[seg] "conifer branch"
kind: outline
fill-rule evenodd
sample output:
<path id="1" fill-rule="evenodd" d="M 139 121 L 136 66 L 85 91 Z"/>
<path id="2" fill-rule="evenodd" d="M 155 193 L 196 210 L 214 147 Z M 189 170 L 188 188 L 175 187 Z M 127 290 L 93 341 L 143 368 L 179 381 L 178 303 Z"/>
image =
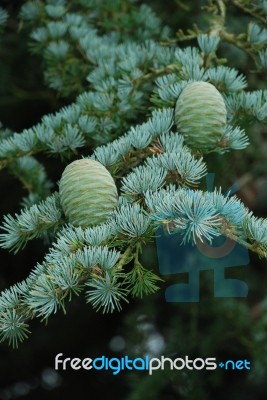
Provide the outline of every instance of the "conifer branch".
<path id="1" fill-rule="evenodd" d="M 267 90 L 247 91 L 247 78 L 235 69 L 222 64 L 225 60 L 217 58 L 217 50 L 221 40 L 231 43 L 247 52 L 256 66 L 264 68 L 267 64 L 267 29 L 255 23 L 249 24 L 247 32 L 237 35 L 227 31 L 227 3 L 221 0 L 209 1 L 206 9 L 211 15 L 210 29 L 205 34 L 196 25 L 185 34 L 178 30 L 178 40 L 197 39 L 197 46 L 180 48 L 152 10 L 145 5 L 134 5 L 132 1 L 120 2 L 61 3 L 43 1 L 24 3 L 20 15 L 30 33 L 32 51 L 42 57 L 46 84 L 62 96 L 69 96 L 69 102 L 78 94 L 76 101 L 52 115 L 44 116 L 39 124 L 20 133 L 0 131 L 0 169 L 6 167 L 19 179 L 30 195 L 20 213 L 4 216 L 0 238 L 1 247 L 16 252 L 24 248 L 30 240 L 41 237 L 49 237 L 51 245 L 41 263 L 37 263 L 26 280 L 2 292 L 0 296 L 0 337 L 15 347 L 29 335 L 29 320 L 37 317 L 44 321 L 61 309 L 65 314 L 67 302 L 83 292 L 86 300 L 92 307 L 105 313 L 121 309 L 131 296 L 141 297 L 155 292 L 161 279 L 154 270 L 148 270 L 142 263 L 141 252 L 155 236 L 158 227 L 164 227 L 168 233 L 178 233 L 181 246 L 188 243 L 195 245 L 200 241 L 213 242 L 217 236 L 223 235 L 239 243 L 262 258 L 267 258 L 267 220 L 255 217 L 236 196 L 222 195 L 221 188 L 208 192 L 199 190 L 199 185 L 207 172 L 205 157 L 207 153 L 217 153 L 222 155 L 231 150 L 244 150 L 250 142 L 243 127 L 255 123 L 267 123 Z M 59 192 L 49 196 L 50 184 L 43 167 L 33 156 L 41 152 L 67 159 L 77 155 L 89 146 L 94 146 L 93 152 L 67 166 L 59 185 Z M 235 5 L 262 22 L 263 11 L 242 1 L 234 1 Z M 0 26 L 5 23 L 7 15 L 0 8 Z M 80 165 L 80 160 L 84 166 L 74 170 L 73 164 Z"/>
<path id="2" fill-rule="evenodd" d="M 250 15 L 256 19 L 258 19 L 261 23 L 265 25 L 266 23 L 266 13 L 264 16 L 264 11 L 258 7 L 257 6 L 257 5 L 250 2 L 245 2 L 242 0 L 233 0 L 234 5 L 242 10 L 246 13 Z M 247 4 L 251 7 L 249 7 L 245 4 Z"/>

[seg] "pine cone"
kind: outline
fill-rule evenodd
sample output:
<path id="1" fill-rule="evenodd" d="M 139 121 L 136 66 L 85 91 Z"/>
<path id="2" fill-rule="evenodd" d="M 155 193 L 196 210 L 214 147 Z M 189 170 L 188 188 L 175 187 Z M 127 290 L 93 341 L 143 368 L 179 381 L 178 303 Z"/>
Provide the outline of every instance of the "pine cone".
<path id="1" fill-rule="evenodd" d="M 108 170 L 100 162 L 89 159 L 80 159 L 69 164 L 65 169 L 59 183 L 59 191 L 61 204 L 65 214 L 68 218 L 70 223 L 76 226 L 86 227 L 96 225 L 106 221 L 111 211 L 116 207 L 118 195 L 116 186 L 114 181 Z"/>
<path id="2" fill-rule="evenodd" d="M 178 128 L 178 132 L 184 136 L 186 144 L 191 148 L 195 150 L 206 151 L 213 149 L 217 147 L 223 135 L 226 123 L 226 119 L 227 113 L 224 100 L 220 93 L 212 84 L 201 81 L 188 84 L 182 92 L 176 103 L 175 112 L 175 121 Z"/>

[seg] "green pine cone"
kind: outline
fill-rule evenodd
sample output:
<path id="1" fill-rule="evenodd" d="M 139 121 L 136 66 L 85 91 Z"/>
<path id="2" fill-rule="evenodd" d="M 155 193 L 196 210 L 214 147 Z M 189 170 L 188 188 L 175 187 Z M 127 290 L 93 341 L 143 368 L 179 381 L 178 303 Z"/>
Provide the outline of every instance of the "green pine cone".
<path id="1" fill-rule="evenodd" d="M 185 143 L 191 148 L 195 150 L 206 151 L 213 149 L 217 147 L 223 135 L 226 123 L 227 113 L 224 100 L 220 93 L 212 84 L 201 81 L 188 84 L 182 92 L 176 103 L 175 112 L 175 121 L 178 128 L 178 132 L 182 134 L 185 138 Z"/>
<path id="2" fill-rule="evenodd" d="M 76 226 L 87 227 L 97 225 L 107 220 L 111 211 L 116 207 L 118 196 L 117 189 L 114 181 L 108 170 L 100 162 L 89 159 L 80 159 L 69 164 L 65 169 L 59 183 L 59 191 L 61 204 L 65 214 L 68 218 L 70 223 Z"/>

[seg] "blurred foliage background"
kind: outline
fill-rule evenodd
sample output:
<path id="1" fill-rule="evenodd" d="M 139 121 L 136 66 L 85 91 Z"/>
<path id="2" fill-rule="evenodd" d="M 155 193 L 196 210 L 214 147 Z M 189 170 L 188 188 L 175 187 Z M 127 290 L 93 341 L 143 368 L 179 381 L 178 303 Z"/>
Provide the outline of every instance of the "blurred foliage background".
<path id="1" fill-rule="evenodd" d="M 176 276 L 168 277 L 158 293 L 124 306 L 122 312 L 104 316 L 95 312 L 78 297 L 69 305 L 67 316 L 60 313 L 50 319 L 49 325 L 45 327 L 38 321 L 32 321 L 32 337 L 15 351 L 3 344 L 0 347 L 0 399 L 5 400 L 18 398 L 33 399 L 58 399 L 64 396 L 95 399 L 102 398 L 135 400 L 214 399 L 266 400 L 267 382 L 267 311 L 266 285 L 267 275 L 266 261 L 260 260 L 251 254 L 249 266 L 243 268 L 240 277 L 249 284 L 249 294 L 247 299 L 217 299 L 213 297 L 213 273 L 208 271 L 201 274 L 201 300 L 198 304 L 176 303 L 166 303 L 164 295 L 165 288 L 179 280 Z M 1 36 L 0 59 L 0 116 L 3 126 L 17 132 L 36 124 L 44 114 L 54 112 L 74 100 L 73 94 L 63 97 L 45 84 L 42 57 L 29 51 L 29 32 L 21 26 L 18 14 L 23 1 L 2 1 L 1 5 L 10 13 L 7 24 Z M 136 356 L 147 353 L 167 356 L 216 357 L 223 360 L 232 359 L 247 359 L 251 361 L 252 371 L 226 371 L 218 369 L 214 372 L 203 371 L 171 372 L 167 370 L 149 376 L 142 372 L 121 372 L 117 377 L 107 372 L 54 371 L 54 356 L 61 352 L 67 357 L 94 357 L 102 355 L 117 357 L 125 355 Z M 223 156 L 211 155 L 207 159 L 209 171 L 216 173 L 216 184 L 226 189 L 236 182 L 240 188 L 238 195 L 256 215 L 267 217 L 266 203 L 267 199 L 267 131 L 254 125 L 249 131 L 251 145 L 246 151 L 229 153 Z M 171 29 L 174 38 L 179 29 L 187 30 L 195 24 L 206 30 L 211 16 L 202 7 L 208 4 L 204 1 L 148 0 L 146 2 Z M 15 256 L 1 250 L 0 290 L 25 278 L 33 266 L 43 257 L 46 247 L 39 241 L 30 242 L 26 249 Z M 247 53 L 228 43 L 221 43 L 218 54 L 228 59 L 227 65 L 236 68 L 248 78 L 250 90 L 266 88 L 266 73 L 256 71 L 253 61 Z M 19 182 L 4 169 L 0 174 L 1 189 L 0 206 L 2 214 L 19 212 L 20 200 L 26 193 Z M 228 0 L 227 5 L 227 26 L 231 32 L 244 32 L 252 17 Z M 62 163 L 57 159 L 38 155 L 37 159 L 45 163 L 48 175 L 52 182 L 57 182 L 62 172 Z M 155 244 L 151 244 L 142 255 L 147 265 L 158 269 Z M 181 46 L 197 44 L 194 40 L 180 42 Z M 241 272 L 233 269 L 231 277 Z"/>

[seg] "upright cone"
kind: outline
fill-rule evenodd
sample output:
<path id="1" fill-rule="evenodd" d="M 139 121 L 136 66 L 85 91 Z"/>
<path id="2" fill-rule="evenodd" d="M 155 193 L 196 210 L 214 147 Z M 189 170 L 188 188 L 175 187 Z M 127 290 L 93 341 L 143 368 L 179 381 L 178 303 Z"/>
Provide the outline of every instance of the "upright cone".
<path id="1" fill-rule="evenodd" d="M 186 144 L 191 148 L 195 150 L 206 151 L 210 150 L 216 147 L 223 135 L 226 123 L 227 113 L 224 100 L 220 93 L 212 84 L 201 81 L 188 84 L 182 92 L 176 103 L 175 112 L 175 121 L 178 128 L 178 132 L 184 136 Z"/>
<path id="2" fill-rule="evenodd" d="M 89 159 L 80 159 L 69 164 L 65 169 L 59 183 L 59 191 L 61 204 L 65 214 L 68 218 L 70 223 L 76 226 L 87 227 L 97 225 L 107 220 L 110 213 L 116 206 L 118 195 L 116 186 L 114 181 L 108 170 L 100 162 Z"/>

